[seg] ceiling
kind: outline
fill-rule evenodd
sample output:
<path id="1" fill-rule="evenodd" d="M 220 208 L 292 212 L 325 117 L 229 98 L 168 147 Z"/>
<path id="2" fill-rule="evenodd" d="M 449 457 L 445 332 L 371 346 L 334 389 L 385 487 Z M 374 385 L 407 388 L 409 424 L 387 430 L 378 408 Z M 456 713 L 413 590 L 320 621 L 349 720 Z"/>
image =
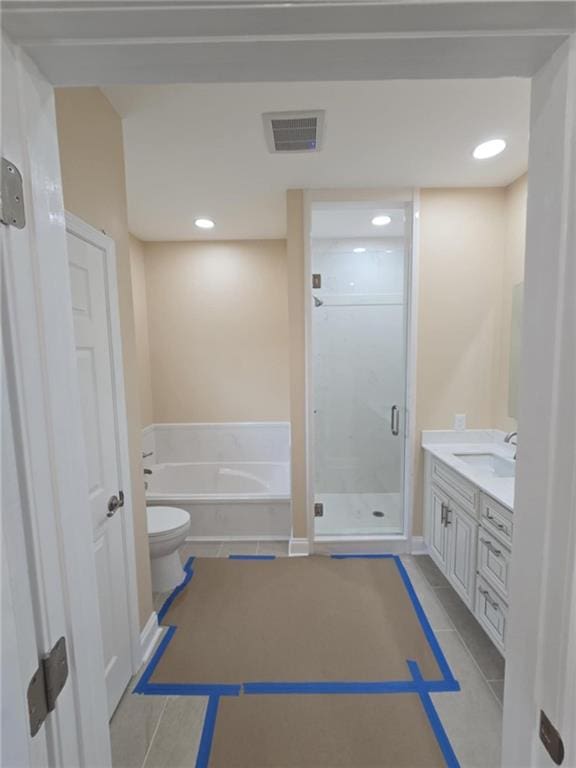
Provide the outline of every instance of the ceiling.
<path id="1" fill-rule="evenodd" d="M 207 84 L 109 87 L 102 89 L 123 119 L 130 230 L 143 240 L 278 238 L 285 237 L 285 190 L 289 188 L 363 188 L 399 186 L 505 186 L 527 169 L 530 83 L 517 77 L 485 80 L 430 80 L 365 82 Z M 325 109 L 325 133 L 321 152 L 307 154 L 269 154 L 266 144 L 261 115 L 267 111 Z M 471 153 L 476 144 L 491 137 L 505 137 L 509 146 L 501 156 L 482 162 L 473 159 Z M 209 232 L 201 232 L 192 222 L 200 215 L 214 218 L 217 227 Z"/>

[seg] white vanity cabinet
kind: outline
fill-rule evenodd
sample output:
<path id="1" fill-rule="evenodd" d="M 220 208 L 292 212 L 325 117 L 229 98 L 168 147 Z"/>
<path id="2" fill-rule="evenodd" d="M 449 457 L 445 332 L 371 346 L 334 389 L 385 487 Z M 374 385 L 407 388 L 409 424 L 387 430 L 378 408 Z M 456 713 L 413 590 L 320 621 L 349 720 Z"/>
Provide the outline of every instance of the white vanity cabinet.
<path id="1" fill-rule="evenodd" d="M 478 494 L 472 485 L 437 459 L 433 458 L 428 463 L 425 512 L 426 523 L 425 537 L 430 555 L 469 608 L 473 610 L 474 600 L 474 577 L 476 568 L 477 526 L 476 510 Z"/>
<path id="2" fill-rule="evenodd" d="M 505 650 L 513 521 L 511 511 L 484 492 L 437 457 L 426 451 L 424 503 L 424 532 L 428 553 L 501 652 Z"/>

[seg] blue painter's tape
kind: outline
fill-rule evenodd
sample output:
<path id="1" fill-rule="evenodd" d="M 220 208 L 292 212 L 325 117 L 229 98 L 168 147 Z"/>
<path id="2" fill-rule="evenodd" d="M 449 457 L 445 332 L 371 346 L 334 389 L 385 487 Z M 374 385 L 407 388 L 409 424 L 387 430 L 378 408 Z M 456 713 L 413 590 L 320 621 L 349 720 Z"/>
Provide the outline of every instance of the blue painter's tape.
<path id="1" fill-rule="evenodd" d="M 209 698 L 196 762 L 195 768 L 207 768 L 209 762 L 211 749 L 217 717 L 219 701 L 219 697 L 214 695 Z"/>
<path id="2" fill-rule="evenodd" d="M 184 683 L 147 683 L 144 693 L 150 695 L 181 696 L 208 696 L 212 695 L 225 696 L 238 696 L 241 692 L 241 686 L 234 684 L 210 684 L 192 683 L 188 684 Z"/>
<path id="3" fill-rule="evenodd" d="M 390 554 L 382 554 L 368 553 L 366 554 L 331 554 L 331 559 L 391 559 L 397 556 Z"/>
<path id="4" fill-rule="evenodd" d="M 319 681 L 313 682 L 244 683 L 243 692 L 248 695 L 263 694 L 371 694 L 405 693 L 416 692 L 416 687 L 413 681 L 354 682 L 326 682 Z"/>
<path id="5" fill-rule="evenodd" d="M 394 554 L 394 559 L 402 580 L 407 591 L 423 631 L 426 637 L 445 682 L 451 686 L 448 690 L 460 690 L 459 686 L 453 674 L 421 604 L 416 593 L 409 576 L 399 556 Z"/>
<path id="6" fill-rule="evenodd" d="M 273 555 L 264 555 L 266 554 L 258 555 L 248 555 L 230 554 L 227 558 L 234 560 L 275 560 L 277 556 Z"/>
<path id="7" fill-rule="evenodd" d="M 152 675 L 164 652 L 171 640 L 176 630 L 176 626 L 169 626 L 161 641 L 139 680 L 133 692 L 136 693 L 147 693 L 146 688 Z"/>
<path id="8" fill-rule="evenodd" d="M 192 569 L 194 557 L 190 557 L 185 564 L 183 569 L 185 574 L 183 581 L 172 591 L 163 604 L 157 615 L 158 617 L 158 622 L 161 623 L 177 595 L 180 594 L 190 581 L 193 575 L 193 569 Z"/>
<path id="9" fill-rule="evenodd" d="M 416 661 L 408 661 L 407 663 L 413 678 L 418 687 L 418 692 L 420 699 L 445 760 L 448 768 L 459 768 L 459 763 L 451 744 L 429 694 L 428 685 L 423 679 Z"/>

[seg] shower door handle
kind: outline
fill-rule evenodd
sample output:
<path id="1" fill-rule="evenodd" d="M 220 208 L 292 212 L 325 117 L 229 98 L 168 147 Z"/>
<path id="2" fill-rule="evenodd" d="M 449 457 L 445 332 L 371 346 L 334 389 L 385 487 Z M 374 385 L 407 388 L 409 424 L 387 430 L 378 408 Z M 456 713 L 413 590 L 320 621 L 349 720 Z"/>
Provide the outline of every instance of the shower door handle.
<path id="1" fill-rule="evenodd" d="M 394 436 L 399 436 L 399 410 L 397 406 L 393 404 L 391 411 L 391 431 Z"/>

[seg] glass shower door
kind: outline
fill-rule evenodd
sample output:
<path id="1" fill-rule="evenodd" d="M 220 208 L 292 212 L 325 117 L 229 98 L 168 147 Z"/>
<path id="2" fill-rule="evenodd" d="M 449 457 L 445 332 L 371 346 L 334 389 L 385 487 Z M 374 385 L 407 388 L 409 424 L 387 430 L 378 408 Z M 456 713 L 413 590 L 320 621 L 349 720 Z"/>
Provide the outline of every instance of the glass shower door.
<path id="1" fill-rule="evenodd" d="M 409 246 L 409 216 L 404 203 L 395 207 L 353 203 L 314 203 L 311 211 L 312 314 L 312 334 L 314 439 L 315 536 L 378 536 L 399 534 L 403 532 L 404 430 L 406 367 L 407 254 Z"/>

